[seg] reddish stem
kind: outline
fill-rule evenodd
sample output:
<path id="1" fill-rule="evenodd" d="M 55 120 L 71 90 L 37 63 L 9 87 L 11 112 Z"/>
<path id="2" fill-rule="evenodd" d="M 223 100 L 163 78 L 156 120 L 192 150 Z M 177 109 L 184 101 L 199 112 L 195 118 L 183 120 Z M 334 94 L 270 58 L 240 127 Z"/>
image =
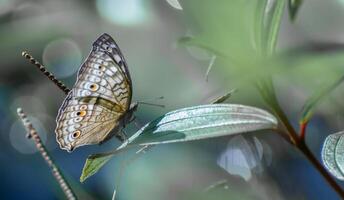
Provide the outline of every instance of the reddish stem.
<path id="1" fill-rule="evenodd" d="M 304 122 L 300 123 L 300 134 L 299 139 L 300 141 L 304 141 L 306 133 L 306 129 L 308 124 L 308 122 Z"/>

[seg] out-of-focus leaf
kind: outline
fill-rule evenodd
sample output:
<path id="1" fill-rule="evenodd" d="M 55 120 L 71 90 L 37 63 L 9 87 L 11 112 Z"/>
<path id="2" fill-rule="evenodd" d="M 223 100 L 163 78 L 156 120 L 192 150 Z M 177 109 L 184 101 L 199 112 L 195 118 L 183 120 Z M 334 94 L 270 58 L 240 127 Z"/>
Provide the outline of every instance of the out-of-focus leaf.
<path id="1" fill-rule="evenodd" d="M 182 142 L 217 137 L 226 135 L 230 135 L 259 130 L 274 129 L 277 127 L 277 121 L 275 117 L 266 111 L 254 107 L 232 104 L 212 104 L 185 108 L 170 112 L 147 124 L 128 139 L 128 141 L 113 152 L 95 155 L 89 157 L 86 162 L 80 180 L 82 181 L 94 174 L 115 154 L 130 147 L 177 142 Z"/>
<path id="2" fill-rule="evenodd" d="M 237 135 L 232 137 L 228 143 L 226 148 L 222 152 L 217 159 L 217 163 L 219 166 L 230 174 L 239 176 L 247 181 L 251 179 L 254 174 L 258 174 L 263 172 L 265 164 L 270 164 L 267 162 L 265 162 L 264 157 L 268 158 L 270 152 L 264 153 L 263 146 L 262 144 L 256 137 L 248 139 L 245 139 L 243 135 Z M 269 147 L 264 147 L 268 151 L 269 151 Z"/>
<path id="3" fill-rule="evenodd" d="M 337 80 L 330 84 L 324 87 L 319 90 L 308 99 L 305 104 L 303 108 L 301 116 L 300 123 L 307 123 L 313 114 L 313 111 L 318 104 L 332 91 L 339 85 L 343 82 L 344 78 L 344 75 Z"/>
<path id="4" fill-rule="evenodd" d="M 179 40 L 181 44 L 201 47 L 216 55 L 216 66 L 230 76 L 232 85 L 251 82 L 255 82 L 262 77 L 269 75 L 280 74 L 284 76 L 288 76 L 292 79 L 302 78 L 306 85 L 314 85 L 314 77 L 321 74 L 321 78 L 331 80 L 340 70 L 344 71 L 342 65 L 344 59 L 343 52 L 319 52 L 311 54 L 308 52 L 300 52 L 296 55 L 275 54 L 271 56 L 275 49 L 277 39 L 282 17 L 286 8 L 287 0 L 259 0 L 251 1 L 233 0 L 229 1 L 225 0 L 220 0 L 215 2 L 204 0 L 179 0 L 183 8 L 183 13 L 190 26 L 192 37 L 185 37 Z M 261 55 L 271 55 L 267 57 Z"/>
<path id="5" fill-rule="evenodd" d="M 203 43 L 194 39 L 193 37 L 189 36 L 185 36 L 178 39 L 177 44 L 182 45 L 189 46 L 193 46 L 201 48 L 206 50 L 215 55 L 224 56 L 224 53 L 222 53 L 211 47 L 206 44 Z"/>
<path id="6" fill-rule="evenodd" d="M 226 188 L 230 187 L 228 186 L 228 182 L 225 178 L 224 180 L 221 180 L 214 183 L 210 185 L 206 188 L 205 188 L 204 192 L 210 192 L 214 190 L 223 187 L 221 188 Z"/>
<path id="7" fill-rule="evenodd" d="M 297 14 L 303 2 L 303 0 L 288 0 L 288 5 L 289 17 L 292 22 L 296 19 Z"/>
<path id="8" fill-rule="evenodd" d="M 221 52 L 225 57 L 240 63 L 245 62 L 249 58 L 256 58 L 256 53 L 253 46 L 254 34 L 254 30 L 252 29 L 254 22 L 256 5 L 258 1 L 226 0 L 217 0 L 216 2 L 205 0 L 185 0 L 180 2 L 183 8 L 183 13 L 189 23 L 190 30 L 193 34 L 192 43 L 200 46 L 204 46 L 216 52 Z"/>
<path id="9" fill-rule="evenodd" d="M 322 159 L 325 166 L 329 171 L 332 175 L 341 180 L 344 180 L 344 131 L 329 135 L 325 140 L 322 150 Z"/>
<path id="10" fill-rule="evenodd" d="M 265 53 L 266 55 L 270 55 L 274 53 L 276 44 L 277 42 L 279 30 L 281 22 L 284 12 L 285 4 L 286 0 L 267 0 L 267 2 L 265 10 L 264 23 L 264 30 L 268 31 L 264 34 L 266 37 L 265 43 L 266 43 Z"/>
<path id="11" fill-rule="evenodd" d="M 217 104 L 222 103 L 228 99 L 230 97 L 238 90 L 235 89 L 233 89 L 227 93 L 226 94 L 221 96 L 217 98 L 210 102 L 213 104 Z"/>
<path id="12" fill-rule="evenodd" d="M 269 0 L 261 0 L 257 2 L 255 14 L 254 25 L 255 44 L 255 48 L 258 52 L 261 55 L 264 49 L 263 41 L 265 32 L 264 23 L 264 16 L 266 8 L 268 4 Z"/>
<path id="13" fill-rule="evenodd" d="M 180 4 L 178 0 L 166 0 L 168 4 L 172 6 L 174 8 L 178 10 L 182 10 L 183 9 Z"/>

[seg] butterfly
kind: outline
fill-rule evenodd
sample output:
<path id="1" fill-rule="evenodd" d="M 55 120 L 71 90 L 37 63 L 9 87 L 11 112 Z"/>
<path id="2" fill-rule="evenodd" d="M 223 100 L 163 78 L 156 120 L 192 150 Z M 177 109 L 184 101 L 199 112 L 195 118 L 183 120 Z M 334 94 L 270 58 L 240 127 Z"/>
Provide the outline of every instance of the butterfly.
<path id="1" fill-rule="evenodd" d="M 115 136 L 123 142 L 125 139 L 125 135 L 122 130 L 126 124 L 130 123 L 134 118 L 133 114 L 137 107 L 137 103 L 131 104 L 132 96 L 132 83 L 127 65 L 123 56 L 118 46 L 109 34 L 104 33 L 93 43 L 93 47 L 90 53 L 80 68 L 77 75 L 77 79 L 75 84 L 64 100 L 58 112 L 56 120 L 57 125 L 55 130 L 56 134 L 56 139 L 61 149 L 64 149 L 70 152 L 76 148 L 84 145 L 99 144 Z"/>

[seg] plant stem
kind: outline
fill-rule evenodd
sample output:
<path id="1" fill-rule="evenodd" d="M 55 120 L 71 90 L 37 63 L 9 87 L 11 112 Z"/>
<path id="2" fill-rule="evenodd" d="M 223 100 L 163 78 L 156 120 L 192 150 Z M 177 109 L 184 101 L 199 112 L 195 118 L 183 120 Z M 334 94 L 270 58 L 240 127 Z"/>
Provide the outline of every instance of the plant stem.
<path id="1" fill-rule="evenodd" d="M 308 147 L 305 141 L 305 137 L 307 122 L 301 123 L 299 136 L 289 121 L 288 117 L 286 115 L 279 104 L 273 85 L 272 81 L 271 76 L 266 79 L 258 82 L 256 86 L 265 102 L 270 106 L 278 117 L 280 121 L 284 128 L 284 134 L 289 136 L 290 140 L 286 139 L 290 142 L 305 155 L 305 156 L 320 173 L 325 179 L 328 183 L 337 193 L 344 200 L 344 192 L 341 188 L 329 173 L 317 159 Z M 274 24 L 269 29 L 268 34 L 267 32 L 268 38 L 266 44 L 265 52 L 267 56 L 273 55 L 275 51 L 280 26 L 286 0 L 281 0 L 277 2 L 276 12 L 273 15 L 271 24 Z M 332 89 L 343 80 L 339 80 Z M 319 97 L 323 97 L 320 94 Z M 282 131 L 282 136 L 284 136 Z"/>
<path id="2" fill-rule="evenodd" d="M 328 183 L 337 193 L 343 200 L 344 198 L 344 192 L 342 189 L 328 172 L 323 166 L 316 158 L 312 152 L 310 150 L 306 144 L 305 140 L 304 139 L 305 129 L 307 124 L 304 124 L 304 128 L 300 127 L 303 132 L 301 131 L 301 135 L 299 136 L 289 121 L 286 115 L 283 111 L 278 102 L 275 94 L 274 91 L 269 91 L 270 95 L 269 95 L 272 99 L 273 105 L 271 105 L 271 101 L 270 100 L 270 105 L 281 122 L 285 128 L 285 132 L 290 138 L 292 143 L 297 149 L 303 153 L 305 157 L 306 157 L 325 179 Z"/>
<path id="3" fill-rule="evenodd" d="M 307 124 L 308 126 L 308 122 L 303 122 L 301 123 L 300 124 L 300 134 L 299 139 L 303 141 L 305 139 Z"/>
<path id="4" fill-rule="evenodd" d="M 342 199 L 344 199 L 344 192 L 342 189 L 328 172 L 323 166 L 316 158 L 312 152 L 310 150 L 304 141 L 305 140 L 301 140 L 304 142 L 299 142 L 297 146 L 296 146 L 306 157 L 320 173 L 325 179 L 328 183 L 337 193 L 341 198 Z"/>

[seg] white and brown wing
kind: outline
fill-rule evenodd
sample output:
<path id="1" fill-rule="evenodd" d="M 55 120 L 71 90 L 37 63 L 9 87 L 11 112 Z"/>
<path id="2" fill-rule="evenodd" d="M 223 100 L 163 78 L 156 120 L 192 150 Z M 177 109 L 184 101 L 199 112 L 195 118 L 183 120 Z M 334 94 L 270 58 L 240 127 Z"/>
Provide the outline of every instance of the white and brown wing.
<path id="1" fill-rule="evenodd" d="M 123 57 L 117 45 L 109 35 L 103 34 L 94 42 L 92 51 L 82 65 L 78 73 L 77 80 L 73 88 L 64 101 L 59 111 L 57 118 L 56 136 L 61 148 L 71 151 L 75 148 L 83 145 L 96 144 L 100 143 L 108 137 L 110 131 L 119 125 L 119 121 L 128 110 L 131 102 L 132 90 L 130 75 Z"/>
<path id="2" fill-rule="evenodd" d="M 125 111 L 129 108 L 131 102 L 132 92 L 132 85 L 130 75 L 125 61 L 117 45 L 109 35 L 103 33 L 93 44 L 93 49 L 79 70 L 77 80 L 73 89 L 75 97 L 87 97 L 91 96 L 104 98 L 118 105 Z"/>
<path id="3" fill-rule="evenodd" d="M 84 103 L 72 98 L 64 102 L 63 110 L 59 113 L 57 121 L 58 121 L 56 129 L 57 137 L 56 135 L 57 140 L 60 145 L 60 148 L 70 151 L 77 147 L 85 145 L 97 144 L 104 140 L 105 138 L 112 129 L 117 126 L 119 122 L 118 120 L 121 116 L 121 112 L 115 112 L 111 110 L 100 105 Z"/>

